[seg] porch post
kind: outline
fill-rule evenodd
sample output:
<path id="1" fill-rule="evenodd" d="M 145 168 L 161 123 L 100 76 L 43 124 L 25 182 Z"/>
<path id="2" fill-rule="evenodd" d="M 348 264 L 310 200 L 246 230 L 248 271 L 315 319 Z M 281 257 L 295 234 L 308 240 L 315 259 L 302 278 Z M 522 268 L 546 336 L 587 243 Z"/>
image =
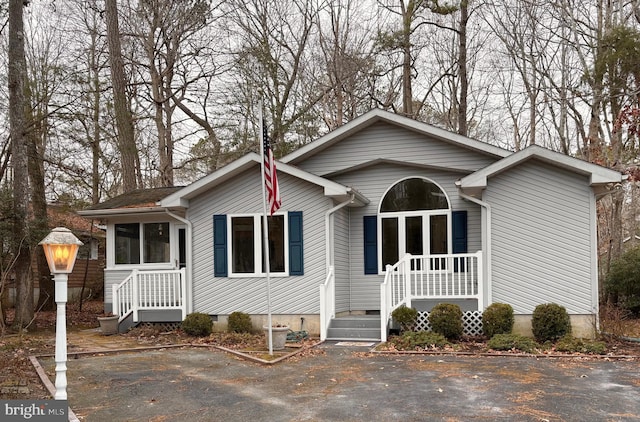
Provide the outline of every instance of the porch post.
<path id="1" fill-rule="evenodd" d="M 411 281 L 411 265 L 412 255 L 408 254 L 402 259 L 404 260 L 403 264 L 404 282 L 406 308 L 411 308 L 412 304 Z"/>
<path id="2" fill-rule="evenodd" d="M 476 251 L 477 268 L 477 287 L 478 301 L 477 299 L 478 307 L 478 311 L 484 311 L 485 307 L 489 305 L 487 299 L 484 295 L 484 276 L 483 255 L 482 251 Z"/>
<path id="3" fill-rule="evenodd" d="M 179 284 L 180 288 L 180 296 L 182 316 L 183 321 L 186 317 L 187 313 L 186 288 L 186 268 L 181 268 L 180 271 L 180 280 Z"/>
<path id="4" fill-rule="evenodd" d="M 139 322 L 139 316 L 138 312 L 139 306 L 139 290 L 140 288 L 139 283 L 139 279 L 138 270 L 134 269 L 131 274 L 132 280 L 132 305 L 131 303 L 133 314 L 133 322 Z"/>

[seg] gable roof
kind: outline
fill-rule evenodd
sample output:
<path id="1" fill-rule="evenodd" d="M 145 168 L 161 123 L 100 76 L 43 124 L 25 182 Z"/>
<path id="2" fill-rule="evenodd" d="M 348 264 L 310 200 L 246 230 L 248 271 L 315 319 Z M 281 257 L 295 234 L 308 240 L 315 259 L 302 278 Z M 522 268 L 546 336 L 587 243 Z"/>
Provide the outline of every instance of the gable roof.
<path id="1" fill-rule="evenodd" d="M 189 205 L 189 200 L 212 188 L 221 184 L 235 177 L 253 166 L 260 166 L 262 160 L 259 154 L 253 153 L 249 153 L 233 162 L 219 169 L 186 187 L 185 187 L 161 200 L 160 206 L 166 208 L 187 208 Z M 353 188 L 340 184 L 330 180 L 310 173 L 293 166 L 277 161 L 276 166 L 278 173 L 285 173 L 308 182 L 323 187 L 325 196 L 331 197 L 341 202 L 348 200 L 353 195 L 353 206 L 369 204 L 369 200 Z"/>
<path id="2" fill-rule="evenodd" d="M 416 120 L 380 109 L 373 109 L 318 139 L 281 158 L 280 162 L 294 164 L 304 160 L 322 151 L 340 141 L 378 122 L 386 122 L 424 135 L 442 141 L 453 144 L 485 154 L 501 158 L 512 154 L 512 152 L 498 147 L 457 134 Z"/>
<path id="3" fill-rule="evenodd" d="M 624 178 L 622 174 L 616 171 L 544 148 L 537 145 L 532 145 L 471 174 L 460 179 L 457 183 L 462 190 L 472 194 L 476 194 L 487 186 L 487 178 L 494 176 L 531 159 L 537 159 L 566 170 L 589 177 L 589 185 L 595 187 L 611 183 L 620 183 Z"/>

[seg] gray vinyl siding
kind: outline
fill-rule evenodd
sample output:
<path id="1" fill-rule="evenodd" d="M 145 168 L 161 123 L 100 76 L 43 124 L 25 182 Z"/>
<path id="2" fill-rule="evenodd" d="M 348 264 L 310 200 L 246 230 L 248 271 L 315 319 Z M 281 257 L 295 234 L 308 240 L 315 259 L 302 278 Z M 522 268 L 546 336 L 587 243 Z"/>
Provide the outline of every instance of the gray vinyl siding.
<path id="1" fill-rule="evenodd" d="M 484 198 L 492 206 L 492 245 L 493 301 L 511 304 L 517 314 L 531 314 L 538 304 L 554 302 L 563 305 L 571 314 L 590 314 L 598 307 L 593 301 L 595 287 L 592 283 L 593 245 L 596 240 L 592 238 L 594 219 L 591 207 L 593 196 L 586 176 L 580 176 L 535 160 L 531 160 L 508 171 L 489 179 Z"/>
<path id="2" fill-rule="evenodd" d="M 251 314 L 267 314 L 266 277 L 214 277 L 213 258 L 213 214 L 235 214 L 262 213 L 262 197 L 259 165 L 255 169 L 245 172 L 224 185 L 191 200 L 187 216 L 193 225 L 193 285 L 194 311 L 212 314 L 228 314 L 237 310 Z M 270 281 L 271 287 L 271 311 L 275 314 L 308 314 L 319 313 L 319 285 L 325 280 L 325 256 L 324 212 L 332 206 L 332 202 L 324 196 L 321 188 L 279 172 L 282 201 L 282 208 L 278 211 L 303 211 L 304 261 L 304 275 L 284 277 L 272 276 Z"/>
<path id="3" fill-rule="evenodd" d="M 302 169 L 321 176 L 379 159 L 386 159 L 453 169 L 474 171 L 493 163 L 497 158 L 476 152 L 442 141 L 430 139 L 424 135 L 387 123 L 379 122 L 373 125 L 325 150 L 318 153 L 306 160 L 295 164 Z"/>
<path id="4" fill-rule="evenodd" d="M 104 300 L 105 304 L 113 304 L 112 286 L 117 285 L 124 281 L 131 273 L 131 269 L 125 270 L 119 270 L 105 269 L 104 274 Z"/>
<path id="5" fill-rule="evenodd" d="M 335 276 L 336 288 L 335 292 L 336 300 L 336 312 L 344 312 L 349 310 L 350 298 L 350 275 L 351 271 L 350 264 L 352 260 L 351 251 L 349 240 L 350 229 L 349 212 L 350 209 L 345 207 L 337 211 L 334 215 L 334 255 L 333 259 L 335 270 Z"/>
<path id="6" fill-rule="evenodd" d="M 398 181 L 407 177 L 426 177 L 438 184 L 444 189 L 452 204 L 452 210 L 468 210 L 468 249 L 470 253 L 481 249 L 481 231 L 480 208 L 475 204 L 463 200 L 458 196 L 455 181 L 465 174 L 445 171 L 419 169 L 386 163 L 382 163 L 357 172 L 341 175 L 333 180 L 343 184 L 356 187 L 370 202 L 367 206 L 359 208 L 350 208 L 350 274 L 351 280 L 350 295 L 351 299 L 350 310 L 378 310 L 380 306 L 380 285 L 383 281 L 384 275 L 364 275 L 364 254 L 363 217 L 367 215 L 377 215 L 379 203 L 386 190 Z"/>

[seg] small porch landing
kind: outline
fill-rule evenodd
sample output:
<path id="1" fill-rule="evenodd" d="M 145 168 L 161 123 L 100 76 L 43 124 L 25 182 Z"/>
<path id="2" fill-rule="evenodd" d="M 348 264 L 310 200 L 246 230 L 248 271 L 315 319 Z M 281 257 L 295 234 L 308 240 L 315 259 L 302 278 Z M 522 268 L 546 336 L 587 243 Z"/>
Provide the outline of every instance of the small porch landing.
<path id="1" fill-rule="evenodd" d="M 144 322 L 162 323 L 180 322 L 186 317 L 185 282 L 185 269 L 178 270 L 152 271 L 133 270 L 129 276 L 119 285 L 114 285 L 112 289 L 113 313 L 119 317 L 119 332 L 125 332 L 130 328 Z"/>

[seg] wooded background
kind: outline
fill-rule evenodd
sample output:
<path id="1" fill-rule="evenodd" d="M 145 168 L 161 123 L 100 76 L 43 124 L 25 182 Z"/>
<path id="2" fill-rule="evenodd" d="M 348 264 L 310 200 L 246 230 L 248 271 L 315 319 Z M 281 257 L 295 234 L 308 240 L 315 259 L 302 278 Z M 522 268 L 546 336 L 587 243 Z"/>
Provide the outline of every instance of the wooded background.
<path id="1" fill-rule="evenodd" d="M 17 288 L 16 326 L 27 326 L 35 309 L 53 304 L 32 304 L 33 273 L 43 282 L 49 279 L 42 256 L 32 269 L 30 256 L 41 252 L 34 246 L 48 233 L 47 203 L 65 204 L 74 210 L 135 189 L 188 184 L 252 150 L 258 152 L 258 109 L 262 97 L 268 128 L 277 157 L 284 155 L 375 107 L 389 110 L 513 151 L 535 144 L 630 174 L 629 182 L 600 200 L 599 230 L 603 275 L 611 259 L 619 256 L 626 238 L 635 243 L 640 107 L 640 0 L 521 0 L 499 1 L 461 0 L 109 0 L 10 0 L 0 2 L 0 62 L 0 115 L 0 207 L 1 289 L 11 279 Z"/>

